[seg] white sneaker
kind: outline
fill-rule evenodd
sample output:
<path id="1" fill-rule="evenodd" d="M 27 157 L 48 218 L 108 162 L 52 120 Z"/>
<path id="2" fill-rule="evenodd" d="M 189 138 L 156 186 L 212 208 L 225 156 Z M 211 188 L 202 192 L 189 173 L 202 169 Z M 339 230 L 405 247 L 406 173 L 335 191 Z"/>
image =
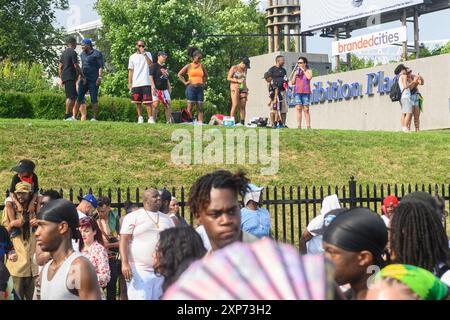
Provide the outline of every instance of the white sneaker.
<path id="1" fill-rule="evenodd" d="M 138 116 L 138 124 L 143 124 L 144 123 L 144 119 L 141 115 L 139 118 Z"/>
<path id="2" fill-rule="evenodd" d="M 94 122 L 96 122 L 99 121 L 94 118 L 93 118 L 89 121 Z"/>
<path id="3" fill-rule="evenodd" d="M 402 130 L 404 132 L 409 132 L 408 128 L 407 127 L 403 127 Z"/>
<path id="4" fill-rule="evenodd" d="M 155 124 L 155 121 L 153 117 L 150 117 L 148 120 L 148 124 Z"/>

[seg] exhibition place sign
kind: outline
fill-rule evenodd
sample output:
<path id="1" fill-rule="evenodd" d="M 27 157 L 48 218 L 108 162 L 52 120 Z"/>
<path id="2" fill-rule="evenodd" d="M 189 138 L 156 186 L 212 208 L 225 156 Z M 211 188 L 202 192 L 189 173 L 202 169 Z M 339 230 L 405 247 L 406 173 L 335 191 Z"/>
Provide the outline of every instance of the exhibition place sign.
<path id="1" fill-rule="evenodd" d="M 366 89 L 364 89 L 364 83 L 359 82 L 349 83 L 344 83 L 341 79 L 334 82 L 328 81 L 326 83 L 322 82 L 318 82 L 314 83 L 311 98 L 311 103 L 314 104 L 323 103 L 327 101 L 331 103 L 336 101 L 349 100 L 353 98 L 364 97 L 364 95 L 371 96 L 375 94 L 386 94 L 390 93 L 392 84 L 393 84 L 395 78 L 385 77 L 383 70 L 376 73 L 371 73 L 367 74 Z"/>

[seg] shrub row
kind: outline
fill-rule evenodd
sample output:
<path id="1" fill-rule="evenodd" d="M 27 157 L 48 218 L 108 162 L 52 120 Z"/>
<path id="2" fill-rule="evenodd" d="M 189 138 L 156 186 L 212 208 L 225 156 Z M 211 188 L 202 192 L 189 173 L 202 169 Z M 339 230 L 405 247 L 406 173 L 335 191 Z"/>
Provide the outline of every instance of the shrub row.
<path id="1" fill-rule="evenodd" d="M 65 95 L 58 93 L 47 92 L 33 93 L 5 92 L 0 92 L 0 118 L 19 118 L 42 119 L 63 119 L 65 110 Z M 135 106 L 132 105 L 129 99 L 123 98 L 119 98 L 103 96 L 99 98 L 99 105 L 98 120 L 103 121 L 137 122 L 136 115 Z M 210 103 L 206 102 L 204 106 L 204 121 L 209 121 L 212 115 L 217 113 L 216 107 Z M 183 100 L 174 100 L 172 103 L 173 111 L 178 111 L 186 107 L 187 103 Z M 162 105 L 160 105 L 160 110 L 158 114 L 158 122 L 165 122 L 165 114 Z M 89 117 L 91 117 L 92 111 L 89 98 L 87 98 L 88 110 Z"/>

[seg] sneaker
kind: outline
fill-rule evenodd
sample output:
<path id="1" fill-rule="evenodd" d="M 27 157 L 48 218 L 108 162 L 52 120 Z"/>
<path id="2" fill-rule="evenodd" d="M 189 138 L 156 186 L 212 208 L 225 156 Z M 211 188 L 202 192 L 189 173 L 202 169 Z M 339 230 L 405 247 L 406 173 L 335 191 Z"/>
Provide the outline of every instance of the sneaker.
<path id="1" fill-rule="evenodd" d="M 64 119 L 65 120 L 69 120 L 67 119 L 71 118 L 71 114 L 65 114 Z"/>
<path id="2" fill-rule="evenodd" d="M 408 133 L 409 131 L 407 127 L 403 127 L 402 130 L 402 132 L 404 132 Z"/>
<path id="3" fill-rule="evenodd" d="M 93 118 L 89 121 L 93 122 L 97 122 L 99 121 L 94 118 Z"/>
<path id="4" fill-rule="evenodd" d="M 150 117 L 148 120 L 148 124 L 155 124 L 155 121 L 153 117 Z"/>
<path id="5" fill-rule="evenodd" d="M 138 116 L 138 124 L 143 124 L 144 123 L 144 119 L 141 115 L 139 118 Z"/>
<path id="6" fill-rule="evenodd" d="M 73 117 L 70 117 L 64 120 L 67 121 L 77 121 L 77 119 L 76 118 L 72 116 Z"/>

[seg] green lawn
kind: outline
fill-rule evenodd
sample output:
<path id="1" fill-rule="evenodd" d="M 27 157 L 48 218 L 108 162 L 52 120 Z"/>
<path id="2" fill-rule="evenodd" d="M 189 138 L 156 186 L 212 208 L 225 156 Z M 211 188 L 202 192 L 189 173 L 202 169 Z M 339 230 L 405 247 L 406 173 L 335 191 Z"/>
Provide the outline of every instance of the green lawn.
<path id="1" fill-rule="evenodd" d="M 193 135 L 194 127 L 182 125 L 175 126 L 157 125 L 153 126 L 124 123 L 90 123 L 31 120 L 0 120 L 0 190 L 7 190 L 13 173 L 9 170 L 22 158 L 30 158 L 37 162 L 37 172 L 42 188 L 63 188 L 66 192 L 72 186 L 76 195 L 81 187 L 86 191 L 91 186 L 95 194 L 100 187 L 113 189 L 113 201 L 117 200 L 116 187 L 131 188 L 132 199 L 135 199 L 135 188 L 156 187 L 185 187 L 186 198 L 190 186 L 200 175 L 219 168 L 234 170 L 241 168 L 245 169 L 254 183 L 270 187 L 270 194 L 273 199 L 273 187 L 286 186 L 286 198 L 290 199 L 289 186 L 294 186 L 292 199 L 297 199 L 296 186 L 301 185 L 301 198 L 305 198 L 305 186 L 317 185 L 316 196 L 320 198 L 319 186 L 323 186 L 326 196 L 328 184 L 333 188 L 338 185 L 341 198 L 343 186 L 348 186 L 349 176 L 355 176 L 359 184 L 364 184 L 361 195 L 366 196 L 366 184 L 370 184 L 369 195 L 373 195 L 373 185 L 411 183 L 412 188 L 437 184 L 446 184 L 444 194 L 449 195 L 450 171 L 450 131 L 424 132 L 420 134 L 317 130 L 308 131 L 290 130 L 280 130 L 280 145 L 279 170 L 277 174 L 265 176 L 260 174 L 261 164 L 229 165 L 177 165 L 171 161 L 171 152 L 178 143 L 171 140 L 174 129 L 185 129 Z M 284 216 L 281 204 L 277 207 L 278 231 L 279 239 L 283 239 L 283 221 L 286 221 L 286 240 L 298 244 L 299 233 L 313 217 L 313 211 L 320 211 L 320 203 L 307 205 L 286 205 Z M 275 227 L 275 206 L 271 206 L 272 223 Z M 309 197 L 313 197 L 313 190 L 309 188 Z M 282 190 L 278 189 L 278 200 L 282 194 Z M 229 131 L 220 129 L 224 135 Z M 126 196 L 122 193 L 122 202 Z M 189 220 L 187 207 L 186 213 Z"/>
<path id="2" fill-rule="evenodd" d="M 234 169 L 241 168 L 247 170 L 254 183 L 273 186 L 308 185 L 325 186 L 329 184 L 341 186 L 347 184 L 350 176 L 356 176 L 358 183 L 387 183 L 438 184 L 450 182 L 450 131 L 424 132 L 420 134 L 320 130 L 302 131 L 288 129 L 280 131 L 280 145 L 279 172 L 274 175 L 264 176 L 260 174 L 261 165 L 256 164 L 234 165 L 176 165 L 171 160 L 171 152 L 177 143 L 171 140 L 173 129 L 181 128 L 193 131 L 191 126 L 142 125 L 123 123 L 90 123 L 32 120 L 0 120 L 0 190 L 6 190 L 12 177 L 11 169 L 21 158 L 31 158 L 37 162 L 37 172 L 42 187 L 48 188 L 91 187 L 95 189 L 102 187 L 127 187 L 166 186 L 170 187 L 188 186 L 200 175 L 218 168 Z"/>

